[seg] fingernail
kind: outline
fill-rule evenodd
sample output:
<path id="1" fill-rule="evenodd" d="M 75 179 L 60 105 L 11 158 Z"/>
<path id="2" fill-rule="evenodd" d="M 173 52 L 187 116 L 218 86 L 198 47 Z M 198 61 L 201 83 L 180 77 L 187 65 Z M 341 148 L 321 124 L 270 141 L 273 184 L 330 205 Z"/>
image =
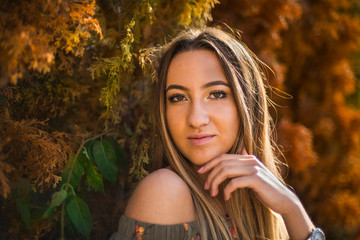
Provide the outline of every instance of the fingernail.
<path id="1" fill-rule="evenodd" d="M 201 173 L 204 169 L 204 167 L 202 167 L 198 169 L 198 172 Z"/>
<path id="2" fill-rule="evenodd" d="M 208 182 L 205 182 L 204 187 L 204 189 L 208 190 L 209 186 Z"/>

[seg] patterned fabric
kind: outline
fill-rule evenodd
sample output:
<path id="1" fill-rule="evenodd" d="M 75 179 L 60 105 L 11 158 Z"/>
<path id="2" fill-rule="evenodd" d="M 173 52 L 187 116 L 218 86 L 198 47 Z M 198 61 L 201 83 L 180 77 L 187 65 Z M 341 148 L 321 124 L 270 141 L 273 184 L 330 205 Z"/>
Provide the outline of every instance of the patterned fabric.
<path id="1" fill-rule="evenodd" d="M 228 220 L 229 227 L 231 235 L 234 240 L 237 239 L 235 240 L 239 239 L 239 237 L 236 230 L 236 226 L 232 223 L 230 216 L 226 215 L 226 219 Z"/>
<path id="2" fill-rule="evenodd" d="M 120 219 L 118 227 L 118 231 L 113 234 L 109 240 L 159 240 L 167 239 L 176 240 L 201 240 L 200 232 L 200 228 L 197 222 L 192 222 L 180 224 L 166 225 L 154 224 L 142 222 L 133 219 L 122 215 Z M 237 234 L 236 228 L 233 226 L 229 217 L 227 217 L 228 222 L 230 231 L 234 240 L 238 240 L 239 238 Z"/>

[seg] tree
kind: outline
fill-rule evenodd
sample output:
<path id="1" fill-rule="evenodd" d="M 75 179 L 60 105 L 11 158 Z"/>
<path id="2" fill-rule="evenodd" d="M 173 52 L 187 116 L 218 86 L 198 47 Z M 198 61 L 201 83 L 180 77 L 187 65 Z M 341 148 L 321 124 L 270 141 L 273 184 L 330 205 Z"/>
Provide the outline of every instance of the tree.
<path id="1" fill-rule="evenodd" d="M 0 12 L 0 216 L 0 238 L 15 236 L 20 238 L 45 239 L 62 237 L 80 239 L 90 235 L 92 240 L 108 238 L 115 229 L 132 187 L 148 173 L 148 164 L 151 158 L 151 125 L 146 98 L 149 82 L 157 80 L 153 73 L 152 56 L 157 47 L 185 27 L 211 24 L 213 15 L 216 24 L 220 21 L 242 31 L 243 40 L 274 72 L 268 71 L 271 98 L 278 106 L 273 111 L 279 143 L 283 148 L 284 160 L 289 164 L 289 170 L 282 168 L 287 182 L 294 187 L 316 223 L 325 229 L 329 239 L 360 239 L 360 194 L 358 188 L 360 181 L 359 143 L 360 119 L 359 87 L 354 62 L 359 60 L 360 25 L 359 20 L 360 6 L 356 0 L 293 1 L 289 0 L 255 1 L 177 0 L 172 1 L 158 0 L 100 0 L 96 1 L 52 0 L 15 1 L 4 0 Z"/>
<path id="2" fill-rule="evenodd" d="M 359 151 L 359 122 L 360 118 L 359 101 L 352 105 L 348 103 L 349 96 L 355 94 L 359 82 L 354 73 L 354 57 L 359 50 L 360 38 L 359 5 L 358 1 L 290 1 L 286 0 L 260 1 L 228 1 L 214 9 L 213 14 L 215 20 L 222 20 L 243 31 L 244 40 L 276 74 L 269 76 L 273 87 L 273 100 L 279 105 L 277 119 L 278 143 L 283 146 L 284 152 L 289 168 L 286 181 L 296 189 L 315 222 L 326 230 L 328 239 L 356 239 L 360 238 L 359 225 L 360 214 L 359 173 L 360 166 Z M 226 9 L 232 9 L 231 14 Z"/>
<path id="3" fill-rule="evenodd" d="M 194 1 L 190 0 L 164 1 L 139 0 L 135 1 L 79 1 L 67 0 L 55 1 L 35 0 L 30 2 L 6 0 L 0 10 L 0 28 L 2 33 L 0 37 L 0 124 L 0 175 L 1 237 L 17 236 L 21 238 L 44 239 L 59 237 L 78 238 L 85 236 L 102 239 L 108 237 L 115 229 L 129 192 L 127 179 L 130 170 L 129 180 L 135 183 L 147 174 L 146 164 L 149 160 L 150 134 L 149 119 L 144 98 L 146 94 L 147 82 L 153 79 L 150 61 L 151 47 L 165 41 L 164 37 L 190 25 L 204 25 L 211 17 L 210 12 L 216 2 L 211 0 Z M 99 206 L 99 200 L 105 203 Z"/>

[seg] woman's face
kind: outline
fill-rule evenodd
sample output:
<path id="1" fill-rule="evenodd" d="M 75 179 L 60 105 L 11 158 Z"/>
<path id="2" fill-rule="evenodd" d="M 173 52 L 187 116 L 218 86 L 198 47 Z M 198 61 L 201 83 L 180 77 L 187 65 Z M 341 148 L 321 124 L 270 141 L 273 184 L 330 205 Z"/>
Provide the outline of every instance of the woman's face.
<path id="1" fill-rule="evenodd" d="M 193 50 L 180 53 L 174 57 L 170 64 L 168 71 L 166 87 L 166 117 L 169 131 L 176 145 L 183 155 L 195 165 L 202 165 L 212 159 L 220 155 L 228 152 L 234 144 L 239 128 L 239 120 L 238 113 L 232 92 L 228 81 L 225 76 L 217 56 L 212 52 L 208 50 Z"/>

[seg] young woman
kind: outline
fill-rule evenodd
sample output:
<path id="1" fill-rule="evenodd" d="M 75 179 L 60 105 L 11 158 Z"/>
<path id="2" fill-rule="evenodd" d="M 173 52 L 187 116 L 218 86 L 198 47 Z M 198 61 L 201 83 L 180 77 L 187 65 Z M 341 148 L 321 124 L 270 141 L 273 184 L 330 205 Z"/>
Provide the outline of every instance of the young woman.
<path id="1" fill-rule="evenodd" d="M 132 196 L 120 221 L 118 230 L 110 239 L 276 239 L 291 239 L 296 240 L 315 239 L 325 239 L 321 230 L 315 228 L 297 196 L 285 186 L 277 168 L 271 139 L 270 118 L 268 111 L 268 101 L 264 84 L 264 76 L 260 69 L 261 62 L 234 36 L 216 28 L 207 28 L 200 30 L 188 30 L 182 33 L 162 50 L 158 70 L 158 81 L 154 84 L 152 98 L 156 138 L 154 162 L 157 169 L 140 182 Z"/>

